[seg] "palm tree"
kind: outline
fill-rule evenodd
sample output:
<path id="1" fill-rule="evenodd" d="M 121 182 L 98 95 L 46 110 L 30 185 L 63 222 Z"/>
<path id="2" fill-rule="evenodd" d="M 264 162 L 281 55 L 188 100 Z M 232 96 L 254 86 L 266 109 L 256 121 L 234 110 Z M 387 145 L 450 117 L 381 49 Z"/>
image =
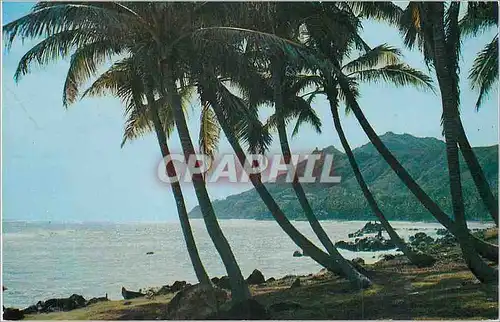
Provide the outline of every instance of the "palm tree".
<path id="1" fill-rule="evenodd" d="M 319 31 L 314 35 L 315 26 L 322 26 L 321 21 L 317 23 L 311 24 L 308 28 L 308 33 L 309 47 L 314 41 L 315 57 L 322 57 L 322 65 L 318 66 L 326 78 L 332 80 L 332 83 L 338 83 L 339 89 L 341 89 L 348 108 L 352 111 L 373 145 L 392 169 L 409 189 L 429 212 L 455 236 L 459 233 L 456 225 L 425 192 L 415 181 L 407 171 L 387 148 L 380 139 L 369 123 L 366 119 L 356 99 L 356 95 L 353 91 L 352 80 L 347 77 L 341 70 L 340 63 L 333 59 L 331 62 L 332 57 L 337 57 L 339 49 L 335 47 L 331 48 L 328 36 L 331 32 L 328 27 L 315 29 Z M 481 240 L 473 236 L 469 232 L 468 236 L 471 238 L 475 248 L 481 255 L 498 263 L 498 247 Z M 352 42 L 355 46 L 363 48 L 367 45 L 352 33 L 352 28 L 344 31 L 351 34 L 355 37 Z M 335 32 L 340 33 L 340 29 L 336 28 Z M 376 15 L 373 11 L 370 15 Z M 345 45 L 339 47 L 345 49 Z M 400 19 L 397 15 L 395 19 Z M 346 36 L 346 41 L 350 38 Z"/>
<path id="2" fill-rule="evenodd" d="M 78 86 L 97 72 L 97 67 L 110 55 L 132 52 L 140 57 L 148 57 L 157 67 L 161 76 L 156 87 L 161 96 L 165 98 L 172 112 L 186 160 L 195 153 L 187 126 L 176 82 L 184 83 L 186 67 L 191 63 L 183 60 L 192 48 L 189 35 L 201 26 L 200 13 L 205 7 L 211 8 L 210 4 L 150 3 L 144 5 L 136 3 L 114 3 L 87 3 L 83 4 L 61 3 L 40 3 L 27 15 L 5 26 L 4 31 L 11 43 L 16 37 L 27 38 L 45 37 L 43 44 L 32 49 L 24 62 L 20 63 L 19 74 L 26 73 L 30 62 L 37 58 L 39 63 L 45 63 L 68 55 L 72 49 L 77 48 L 72 56 L 70 68 L 65 86 L 64 102 L 75 98 L 78 93 Z M 194 174 L 192 180 L 208 233 L 221 257 L 230 279 L 233 301 L 244 301 L 251 296 L 230 246 L 217 221 L 203 178 L 200 174 Z"/>
<path id="3" fill-rule="evenodd" d="M 283 230 L 294 242 L 298 246 L 314 260 L 323 266 L 336 273 L 345 276 L 358 288 L 365 288 L 371 285 L 370 280 L 359 272 L 346 260 L 336 251 L 329 255 L 320 250 L 296 229 L 281 210 L 261 180 L 260 174 L 253 174 L 249 173 L 249 178 L 257 192 L 271 213 L 273 217 Z M 201 87 L 202 96 L 202 100 L 211 106 L 221 127 L 236 155 L 241 165 L 247 168 L 251 168 L 249 161 L 238 139 L 238 135 L 234 132 L 241 132 L 242 121 L 248 124 L 249 118 L 240 119 L 239 123 L 235 118 L 235 113 L 227 113 L 236 109 L 240 110 L 239 116 L 250 114 L 244 101 L 230 92 L 226 87 L 212 80 Z"/>
<path id="4" fill-rule="evenodd" d="M 469 75 L 472 89 L 479 89 L 479 96 L 475 106 L 478 111 L 484 99 L 498 80 L 498 33 L 485 47 L 477 56 L 471 69 Z M 458 140 L 462 154 L 471 172 L 474 181 L 481 197 L 497 226 L 498 226 L 498 201 L 494 196 L 474 153 L 468 141 L 461 122 L 458 125 L 459 136 Z M 462 19 L 459 24 L 461 35 L 467 36 L 474 35 L 494 26 L 498 27 L 498 3 L 494 2 L 468 2 L 466 15 Z"/>
<path id="5" fill-rule="evenodd" d="M 283 86 L 287 81 L 285 78 L 285 69 L 288 67 L 282 52 L 278 51 L 271 56 L 269 66 L 273 86 L 275 113 L 275 123 L 278 134 L 279 141 L 285 164 L 291 165 L 291 151 L 286 130 L 285 117 L 287 107 L 285 104 L 290 102 L 291 97 L 285 95 Z M 290 18 L 285 14 L 296 5 L 275 3 L 267 6 L 267 12 L 264 13 L 271 18 L 266 22 L 275 35 L 286 39 L 290 39 L 299 34 L 298 29 L 298 25 L 289 22 Z M 307 198 L 304 190 L 296 174 L 292 181 L 292 187 L 297 197 L 307 219 L 312 229 L 329 254 L 340 254 L 317 219 Z"/>
<path id="6" fill-rule="evenodd" d="M 348 277 L 357 286 L 365 287 L 370 285 L 369 280 L 353 268 L 351 264 L 344 259 L 324 232 L 309 206 L 306 215 L 312 224 L 314 230 L 322 242 L 326 239 L 327 250 L 331 254 L 331 258 L 316 247 L 293 227 L 262 183 L 259 175 L 251 175 L 250 178 L 256 190 L 277 222 L 292 240 L 317 262 L 330 269 Z M 254 53 L 263 50 L 270 52 L 271 60 L 275 57 L 276 50 L 281 51 L 286 48 L 275 43 L 266 44 L 267 40 L 259 41 L 249 36 L 249 32 L 254 36 L 267 36 L 261 32 L 253 30 L 246 30 L 239 28 L 226 28 L 216 27 L 204 29 L 204 33 L 216 31 L 220 33 L 216 36 L 223 37 L 222 43 L 227 43 L 229 48 L 224 52 L 225 60 L 230 66 L 226 66 L 226 73 L 232 74 L 232 79 L 245 89 L 242 91 L 249 91 L 249 87 L 256 87 L 255 82 L 262 83 L 259 77 L 248 77 L 249 72 L 254 68 L 249 64 L 243 63 L 244 68 L 242 68 L 242 61 L 235 59 L 233 64 L 228 58 L 231 51 L 239 47 L 235 44 L 246 42 L 246 54 L 252 54 L 252 46 L 255 46 Z M 222 85 L 217 86 L 208 93 L 211 87 L 210 83 L 217 82 L 216 71 L 209 74 L 201 73 L 200 90 L 206 98 L 203 105 L 207 103 L 211 105 L 225 134 L 243 166 L 247 162 L 246 157 L 238 141 L 238 136 L 232 128 L 231 123 L 227 118 L 230 114 L 240 117 L 246 113 L 233 111 L 224 113 L 221 107 L 224 103 L 227 107 L 235 104 L 241 106 L 246 105 L 239 98 L 231 94 Z M 214 65 L 221 65 L 221 63 L 216 63 L 212 65 L 206 64 L 197 68 L 197 72 L 215 69 Z M 250 125 L 258 127 L 259 120 L 245 118 L 243 121 L 246 126 Z M 261 60 L 265 62 L 255 63 L 258 65 L 269 66 L 267 55 Z M 243 73 L 235 75 L 233 66 L 238 66 Z M 237 37 L 226 37 L 225 32 L 234 33 Z M 205 54 L 197 60 L 201 61 L 206 60 L 209 55 Z M 263 8 L 267 10 L 275 5 L 264 4 Z M 217 102 L 217 94 L 223 102 Z M 280 137 L 282 142 L 287 142 L 286 138 Z M 283 52 L 285 58 L 287 53 Z"/>
<path id="7" fill-rule="evenodd" d="M 458 71 L 458 58 L 460 42 L 460 31 L 458 27 L 458 16 L 460 8 L 460 2 L 451 2 L 446 10 L 442 2 L 432 4 L 416 3 L 410 3 L 402 20 L 402 26 L 406 36 L 405 40 L 407 44 L 412 45 L 418 40 L 426 62 L 434 67 L 438 80 L 441 93 L 443 111 L 442 120 L 445 138 L 453 211 L 456 223 L 453 232 L 459 241 L 463 255 L 469 267 L 479 280 L 486 282 L 496 281 L 498 277 L 498 271 L 488 266 L 478 255 L 474 248 L 473 241 L 469 236 L 464 209 L 460 174 L 458 148 L 459 142 L 465 140 L 458 109 L 459 102 Z"/>
<path id="8" fill-rule="evenodd" d="M 109 93 L 121 99 L 126 107 L 127 121 L 122 146 L 129 140 L 150 132 L 154 128 L 162 156 L 165 160 L 170 154 L 167 135 L 172 132 L 173 124 L 171 112 L 168 110 L 168 106 L 164 106 L 164 99 L 155 100 L 151 89 L 146 89 L 145 80 L 140 74 L 139 67 L 134 64 L 133 58 L 126 58 L 114 64 L 109 70 L 104 73 L 82 94 L 82 98 L 89 96 L 99 96 Z M 198 280 L 202 284 L 211 285 L 210 279 L 199 256 L 189 220 L 180 183 L 175 180 L 171 185 L 183 234 L 189 255 Z M 170 178 L 176 177 L 176 170 L 172 162 L 167 162 L 166 171 Z M 143 105 L 144 95 L 147 103 Z"/>
<path id="9" fill-rule="evenodd" d="M 376 82 L 381 80 L 387 82 L 395 84 L 397 86 L 413 86 L 419 88 L 432 90 L 431 79 L 418 71 L 400 62 L 399 57 L 399 51 L 385 45 L 381 45 L 365 53 L 365 54 L 341 67 L 341 69 L 349 73 L 347 76 L 354 77 L 360 81 Z M 359 185 L 371 209 L 380 221 L 392 240 L 411 262 L 418 266 L 431 266 L 436 260 L 428 255 L 414 250 L 397 234 L 383 214 L 364 180 L 348 142 L 343 131 L 338 111 L 339 103 L 339 93 L 338 84 L 330 84 L 326 83 L 323 87 L 328 89 L 325 93 L 329 101 L 332 115 L 335 127 Z"/>

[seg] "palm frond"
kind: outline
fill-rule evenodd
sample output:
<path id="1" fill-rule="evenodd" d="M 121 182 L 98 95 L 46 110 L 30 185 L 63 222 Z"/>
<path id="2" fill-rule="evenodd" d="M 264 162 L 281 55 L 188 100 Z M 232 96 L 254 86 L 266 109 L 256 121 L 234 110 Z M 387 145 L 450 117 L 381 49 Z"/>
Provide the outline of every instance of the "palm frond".
<path id="1" fill-rule="evenodd" d="M 97 74 L 98 67 L 108 59 L 111 59 L 114 55 L 118 55 L 122 53 L 123 49 L 120 44 L 113 44 L 106 40 L 104 41 L 96 42 L 80 48 L 71 56 L 70 64 L 64 85 L 63 94 L 63 105 L 67 107 L 70 104 L 74 103 L 79 94 L 79 87 L 83 85 L 92 76 Z"/>
<path id="2" fill-rule="evenodd" d="M 466 36 L 475 36 L 479 33 L 484 31 L 490 28 L 498 25 L 498 2 L 494 1 L 488 2 L 482 2 L 469 1 L 467 4 L 467 9 L 466 13 L 459 22 L 461 33 Z"/>
<path id="3" fill-rule="evenodd" d="M 7 24 L 3 28 L 3 34 L 6 40 L 5 44 L 8 50 L 14 41 L 18 38 L 24 39 L 28 38 L 35 39 L 39 37 L 45 37 L 65 31 L 77 29 L 90 29 L 106 31 L 109 28 L 113 30 L 119 29 L 124 30 L 128 30 L 136 22 L 127 16 L 110 9 L 100 3 L 43 3 L 36 6 L 31 12 L 24 16 Z"/>
<path id="4" fill-rule="evenodd" d="M 405 64 L 398 64 L 394 65 L 389 65 L 381 68 L 364 70 L 354 74 L 351 76 L 356 76 L 357 79 L 362 82 L 378 82 L 383 81 L 398 86 L 411 86 L 423 90 L 430 90 L 434 92 L 434 90 L 432 78 L 424 73 Z"/>
<path id="5" fill-rule="evenodd" d="M 426 20 L 429 14 L 429 8 L 424 2 L 410 2 L 404 10 L 399 23 L 399 30 L 403 37 L 405 46 L 411 49 L 416 48 L 420 50 L 423 54 L 425 63 L 429 66 L 431 66 L 433 62 L 433 54 L 432 29 L 430 24 Z"/>
<path id="6" fill-rule="evenodd" d="M 123 137 L 121 144 L 122 149 L 127 142 L 138 138 L 151 132 L 152 130 L 152 126 L 150 121 L 148 117 L 143 113 L 142 113 L 137 109 L 131 108 L 132 112 L 127 118 L 125 125 Z"/>
<path id="7" fill-rule="evenodd" d="M 201 113 L 200 122 L 199 141 L 198 139 L 200 153 L 207 155 L 213 160 L 217 151 L 218 146 L 220 139 L 220 127 L 217 121 L 215 114 L 208 103 L 203 101 Z"/>
<path id="8" fill-rule="evenodd" d="M 62 31 L 53 35 L 49 36 L 37 44 L 24 54 L 20 60 L 14 76 L 16 82 L 20 80 L 21 76 L 25 75 L 29 73 L 29 68 L 35 61 L 38 65 L 42 66 L 68 56 L 72 50 L 93 41 L 97 38 L 98 32 L 95 30 L 88 30 L 77 29 L 73 30 Z"/>
<path id="9" fill-rule="evenodd" d="M 354 13 L 358 15 L 358 17 L 363 18 L 370 19 L 374 19 L 386 22 L 394 25 L 398 23 L 404 11 L 398 6 L 392 2 L 386 1 L 377 1 L 373 2 L 363 1 L 354 1 L 349 3 Z"/>
<path id="10" fill-rule="evenodd" d="M 321 129 L 322 123 L 320 118 L 317 114 L 315 110 L 310 106 L 310 102 L 302 98 L 296 97 L 296 105 L 300 106 L 300 111 L 298 115 L 296 123 L 293 130 L 292 135 L 293 136 L 297 135 L 301 126 L 307 123 L 313 127 L 318 134 L 321 134 Z"/>
<path id="11" fill-rule="evenodd" d="M 385 65 L 393 65 L 397 64 L 401 62 L 401 52 L 396 48 L 389 46 L 385 43 L 374 48 L 363 55 L 352 61 L 344 65 L 341 69 L 348 73 L 352 73 L 360 71 L 364 69 L 371 69 Z"/>
<path id="12" fill-rule="evenodd" d="M 494 84 L 498 81 L 498 35 L 496 35 L 492 41 L 478 54 L 474 61 L 473 66 L 471 69 L 468 77 L 471 82 L 472 89 L 479 89 L 479 96 L 476 105 L 476 109 L 479 109 L 482 104 L 484 99 L 492 89 Z"/>

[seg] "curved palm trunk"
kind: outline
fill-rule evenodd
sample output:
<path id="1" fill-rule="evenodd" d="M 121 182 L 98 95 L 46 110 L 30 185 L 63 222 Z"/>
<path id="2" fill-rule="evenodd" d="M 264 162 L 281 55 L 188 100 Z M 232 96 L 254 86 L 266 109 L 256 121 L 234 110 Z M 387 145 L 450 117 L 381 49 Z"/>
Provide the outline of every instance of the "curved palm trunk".
<path id="1" fill-rule="evenodd" d="M 455 222 L 451 219 L 440 208 L 423 190 L 415 181 L 403 166 L 399 162 L 381 140 L 368 122 L 357 101 L 349 90 L 349 87 L 344 78 L 338 78 L 339 84 L 343 89 L 343 91 L 350 102 L 351 109 L 370 141 L 395 173 L 426 209 L 445 227 L 455 236 L 460 233 Z M 471 238 L 475 249 L 483 256 L 488 259 L 498 263 L 498 246 L 488 243 L 473 236 L 469 232 L 469 238 Z M 333 90 L 332 87 L 326 90 Z"/>
<path id="2" fill-rule="evenodd" d="M 293 242 L 305 252 L 314 260 L 324 267 L 338 274 L 345 276 L 356 288 L 366 288 L 371 286 L 371 281 L 359 272 L 344 258 L 337 252 L 330 256 L 319 249 L 296 229 L 285 216 L 261 180 L 260 175 L 257 174 L 253 175 L 249 175 L 251 182 L 259 195 L 276 221 L 286 234 L 291 238 Z M 224 113 L 215 99 L 208 99 L 223 130 L 241 165 L 244 166 L 247 161 L 246 156 L 241 146 L 225 118 Z"/>
<path id="3" fill-rule="evenodd" d="M 484 203 L 496 225 L 498 228 L 498 202 L 494 196 L 478 161 L 474 152 L 471 147 L 464 130 L 462 122 L 459 117 L 458 131 L 457 136 L 459 146 L 463 156 L 468 166 L 477 189 Z"/>
<path id="4" fill-rule="evenodd" d="M 295 174 L 292 182 L 292 186 L 307 219 L 312 229 L 322 244 L 330 255 L 341 256 L 337 249 L 325 231 L 316 217 L 310 205 L 303 188 L 298 179 L 297 175 Z M 273 75 L 275 79 L 274 86 L 275 105 L 277 120 L 277 126 L 279 139 L 282 153 L 284 158 L 285 164 L 291 164 L 291 151 L 287 136 L 285 123 L 282 116 L 285 108 L 283 100 L 280 74 L 281 72 L 278 68 Z"/>
<path id="5" fill-rule="evenodd" d="M 318 238 L 329 254 L 339 253 L 334 245 L 316 217 L 311 207 L 307 198 L 304 190 L 302 186 L 298 181 L 297 175 L 295 175 L 292 182 L 292 186 L 307 219 L 312 229 Z M 285 163 L 290 165 L 291 161 L 291 152 L 289 146 L 284 122 L 282 120 L 278 120 L 278 130 L 281 148 Z"/>
<path id="6" fill-rule="evenodd" d="M 171 183 L 172 190 L 176 204 L 182 231 L 189 255 L 196 275 L 198 280 L 201 284 L 211 285 L 210 279 L 199 256 L 198 250 L 194 238 L 190 224 L 181 188 L 179 182 Z M 167 138 L 160 120 L 157 109 L 150 103 L 151 115 L 160 149 L 163 157 L 164 158 L 170 155 L 170 153 L 167 142 Z M 166 170 L 169 177 L 176 177 L 176 172 L 175 167 L 171 161 L 170 163 L 166 164 Z M 149 102 L 153 102 L 154 100 L 148 99 Z"/>
<path id="7" fill-rule="evenodd" d="M 367 201 L 374 214 L 376 215 L 394 243 L 412 263 L 420 267 L 432 266 L 435 262 L 435 259 L 431 256 L 420 252 L 416 252 L 400 238 L 389 222 L 381 211 L 366 183 L 356 162 L 354 155 L 344 134 L 337 108 L 337 96 L 332 93 L 327 93 L 328 99 L 330 103 L 330 107 L 335 127 L 356 178 Z"/>
<path id="8" fill-rule="evenodd" d="M 485 263 L 476 252 L 468 234 L 467 222 L 466 222 L 461 183 L 459 157 L 457 138 L 459 127 L 459 122 L 458 103 L 455 97 L 449 64 L 447 60 L 447 56 L 446 39 L 444 33 L 444 25 L 443 21 L 444 11 L 444 3 L 435 3 L 432 5 L 434 52 L 434 64 L 441 92 L 443 111 L 443 123 L 445 135 L 447 158 L 450 182 L 450 187 L 453 211 L 457 228 L 457 232 L 456 236 L 461 247 L 463 256 L 468 266 L 475 276 L 483 282 L 496 282 L 498 278 L 498 271 Z"/>
<path id="9" fill-rule="evenodd" d="M 206 188 L 204 179 L 201 174 L 193 174 L 192 177 L 193 184 L 207 230 L 217 250 L 220 255 L 230 280 L 232 299 L 236 302 L 243 302 L 247 300 L 251 297 L 248 286 L 245 281 L 229 244 L 220 227 L 215 214 Z M 195 153 L 179 97 L 172 78 L 168 71 L 165 74 L 167 96 L 170 105 L 172 109 L 174 118 L 186 161 Z"/>

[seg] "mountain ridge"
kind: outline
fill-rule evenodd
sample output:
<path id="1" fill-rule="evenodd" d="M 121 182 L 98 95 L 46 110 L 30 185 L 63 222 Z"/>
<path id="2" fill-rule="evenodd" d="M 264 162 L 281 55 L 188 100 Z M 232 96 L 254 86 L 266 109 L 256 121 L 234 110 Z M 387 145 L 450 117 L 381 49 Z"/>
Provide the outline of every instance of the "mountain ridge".
<path id="1" fill-rule="evenodd" d="M 445 142 L 433 137 L 420 138 L 407 134 L 398 134 L 388 132 L 380 137 L 383 142 L 427 193 L 439 204 L 446 213 L 451 214 L 451 203 L 446 164 Z M 433 220 L 432 216 L 418 201 L 398 178 L 379 154 L 370 142 L 352 150 L 365 180 L 386 217 L 392 220 Z M 303 185 L 312 207 L 318 219 L 359 220 L 374 220 L 375 218 L 364 198 L 345 154 L 332 145 L 312 153 L 334 152 L 334 173 L 342 177 L 341 184 L 326 184 L 312 183 Z M 247 219 L 268 220 L 273 218 L 253 188 L 241 193 L 229 196 L 221 200 L 214 200 L 213 205 L 218 219 Z M 489 220 L 490 217 L 482 202 L 463 159 L 461 157 L 461 169 L 466 215 L 469 220 Z M 290 184 L 280 183 L 266 183 L 267 188 L 290 220 L 306 220 Z M 498 145 L 473 148 L 494 194 L 498 196 Z M 188 214 L 192 218 L 201 218 L 201 213 L 198 205 Z"/>

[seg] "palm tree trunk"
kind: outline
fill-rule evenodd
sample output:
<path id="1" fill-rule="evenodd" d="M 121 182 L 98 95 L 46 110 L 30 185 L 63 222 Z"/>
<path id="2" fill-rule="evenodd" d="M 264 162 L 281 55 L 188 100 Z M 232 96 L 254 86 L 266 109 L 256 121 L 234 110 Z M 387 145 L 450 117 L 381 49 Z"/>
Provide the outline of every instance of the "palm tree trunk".
<path id="1" fill-rule="evenodd" d="M 452 203 L 453 211 L 457 228 L 457 238 L 461 247 L 463 256 L 468 266 L 475 276 L 483 282 L 496 282 L 498 278 L 498 270 L 488 266 L 480 257 L 476 251 L 468 235 L 468 231 L 463 201 L 460 172 L 459 155 L 457 139 L 459 124 L 458 102 L 454 93 L 451 70 L 449 65 L 443 19 L 444 15 L 444 3 L 432 3 L 432 18 L 434 49 L 434 64 L 440 88 L 443 108 L 443 122 L 445 137 Z"/>
<path id="2" fill-rule="evenodd" d="M 192 177 L 193 184 L 207 230 L 217 250 L 220 255 L 227 272 L 231 285 L 231 292 L 233 301 L 238 302 L 244 302 L 251 297 L 248 286 L 245 281 L 229 244 L 220 227 L 213 209 L 210 198 L 206 189 L 204 178 L 201 174 L 193 174 Z M 174 118 L 186 161 L 187 162 L 190 156 L 195 154 L 195 152 L 191 139 L 187 125 L 179 96 L 172 77 L 168 70 L 166 65 L 164 76 L 166 83 L 166 90 L 169 103 L 172 109 Z"/>
<path id="3" fill-rule="evenodd" d="M 468 166 L 477 189 L 484 203 L 496 225 L 498 228 L 498 202 L 494 196 L 474 152 L 471 147 L 464 130 L 462 122 L 459 117 L 458 122 L 458 142 L 463 156 Z"/>
<path id="4" fill-rule="evenodd" d="M 338 102 L 337 93 L 332 93 L 328 92 L 327 96 L 330 103 L 330 107 L 335 127 L 356 178 L 367 201 L 374 214 L 376 215 L 394 243 L 412 263 L 420 267 L 424 267 L 434 265 L 435 259 L 429 255 L 420 252 L 416 252 L 401 239 L 379 208 L 377 203 L 369 189 L 356 162 L 354 155 L 346 138 L 341 124 L 337 106 L 338 106 Z"/>
<path id="5" fill-rule="evenodd" d="M 341 256 L 331 240 L 316 217 L 310 205 L 303 188 L 298 179 L 297 175 L 295 174 L 292 182 L 292 186 L 308 221 L 312 229 L 322 244 L 330 255 L 335 254 Z M 273 75 L 274 77 L 274 87 L 275 107 L 277 119 L 277 126 L 281 149 L 284 159 L 285 164 L 291 164 L 291 151 L 287 136 L 285 123 L 283 118 L 285 106 L 283 100 L 281 84 L 281 68 L 275 68 Z"/>
<path id="6" fill-rule="evenodd" d="M 250 174 L 249 176 L 252 183 L 257 192 L 271 213 L 273 217 L 286 234 L 292 239 L 292 241 L 314 260 L 324 267 L 338 274 L 345 276 L 357 288 L 366 288 L 371 285 L 371 281 L 359 272 L 344 258 L 337 252 L 330 256 L 319 249 L 297 230 L 286 217 L 262 182 L 259 174 Z M 210 103 L 223 130 L 241 165 L 244 166 L 247 161 L 246 156 L 234 133 L 224 115 L 223 111 L 214 97 L 206 97 Z"/>
<path id="7" fill-rule="evenodd" d="M 370 141 L 395 173 L 426 209 L 445 227 L 455 236 L 460 233 L 457 230 L 458 228 L 455 222 L 449 218 L 447 214 L 443 212 L 440 208 L 421 188 L 380 139 L 367 120 L 356 99 L 350 91 L 349 87 L 345 79 L 339 77 L 338 81 L 347 99 L 354 114 Z M 469 234 L 473 242 L 475 249 L 483 256 L 488 259 L 498 263 L 498 246 L 488 243 Z M 325 90 L 332 90 L 330 87 Z"/>
<path id="8" fill-rule="evenodd" d="M 211 281 L 204 267 L 199 255 L 190 224 L 181 188 L 179 182 L 172 182 L 171 184 L 172 190 L 176 204 L 181 227 L 188 252 L 196 275 L 199 283 L 211 286 Z M 148 96 L 151 116 L 159 145 L 163 159 L 171 154 L 170 153 L 167 142 L 167 138 L 160 119 L 158 113 L 156 106 L 154 106 L 154 99 Z M 176 177 L 176 172 L 175 167 L 171 161 L 166 166 L 166 170 L 169 177 Z"/>

